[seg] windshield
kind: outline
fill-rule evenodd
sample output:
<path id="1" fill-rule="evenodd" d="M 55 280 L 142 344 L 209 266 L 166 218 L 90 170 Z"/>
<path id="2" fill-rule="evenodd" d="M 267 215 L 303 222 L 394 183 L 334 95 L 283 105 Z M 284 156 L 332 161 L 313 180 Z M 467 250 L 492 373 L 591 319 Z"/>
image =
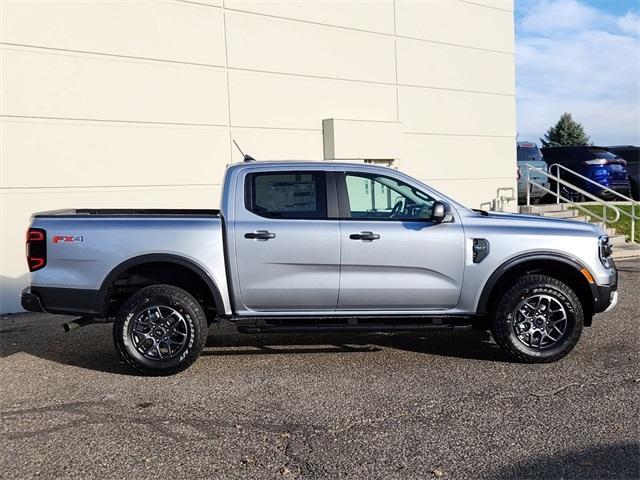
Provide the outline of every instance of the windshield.
<path id="1" fill-rule="evenodd" d="M 543 159 L 542 155 L 538 147 L 534 145 L 530 145 L 524 146 L 519 145 L 517 148 L 517 162 L 528 161 L 542 161 Z"/>

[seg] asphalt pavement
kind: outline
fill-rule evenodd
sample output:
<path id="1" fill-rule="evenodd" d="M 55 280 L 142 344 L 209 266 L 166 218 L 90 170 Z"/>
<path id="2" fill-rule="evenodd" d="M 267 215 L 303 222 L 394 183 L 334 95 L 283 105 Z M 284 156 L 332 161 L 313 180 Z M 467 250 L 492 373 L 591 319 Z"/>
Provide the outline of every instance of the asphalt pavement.
<path id="1" fill-rule="evenodd" d="M 640 365 L 640 259 L 619 262 L 621 289 L 619 304 L 613 312 L 597 316 L 572 353 L 562 361 L 545 365 L 527 365 L 508 362 L 485 332 L 407 334 L 242 336 L 227 328 L 211 330 L 205 354 L 188 371 L 172 377 L 154 378 L 137 376 L 122 363 L 113 348 L 110 325 L 94 325 L 64 333 L 61 325 L 70 318 L 38 314 L 8 315 L 0 319 L 0 476 L 4 478 L 125 478 L 150 479 L 201 478 L 410 479 L 449 478 L 640 479 Z"/>

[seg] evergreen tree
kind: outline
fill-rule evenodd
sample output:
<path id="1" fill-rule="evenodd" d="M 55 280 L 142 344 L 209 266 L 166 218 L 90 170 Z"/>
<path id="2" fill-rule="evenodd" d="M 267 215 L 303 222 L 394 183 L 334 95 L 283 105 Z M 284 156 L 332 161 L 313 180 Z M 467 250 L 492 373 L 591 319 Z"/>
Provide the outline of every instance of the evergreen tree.
<path id="1" fill-rule="evenodd" d="M 583 126 L 579 123 L 573 120 L 570 113 L 564 113 L 559 120 L 553 127 L 549 128 L 544 137 L 540 139 L 544 147 L 554 146 L 590 145 L 590 140 L 584 130 Z"/>

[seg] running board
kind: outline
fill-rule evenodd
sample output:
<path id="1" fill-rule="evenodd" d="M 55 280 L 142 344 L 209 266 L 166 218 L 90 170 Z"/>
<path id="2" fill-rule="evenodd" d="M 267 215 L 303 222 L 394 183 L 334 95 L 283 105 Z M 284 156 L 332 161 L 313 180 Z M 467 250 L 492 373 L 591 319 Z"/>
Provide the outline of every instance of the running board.
<path id="1" fill-rule="evenodd" d="M 392 317 L 375 316 L 369 317 L 293 317 L 287 316 L 285 317 L 242 317 L 233 321 L 240 333 L 284 333 L 307 332 L 374 332 L 397 331 L 452 330 L 472 330 L 472 323 L 470 318 L 462 317 L 457 318 L 449 317 L 414 316 Z"/>

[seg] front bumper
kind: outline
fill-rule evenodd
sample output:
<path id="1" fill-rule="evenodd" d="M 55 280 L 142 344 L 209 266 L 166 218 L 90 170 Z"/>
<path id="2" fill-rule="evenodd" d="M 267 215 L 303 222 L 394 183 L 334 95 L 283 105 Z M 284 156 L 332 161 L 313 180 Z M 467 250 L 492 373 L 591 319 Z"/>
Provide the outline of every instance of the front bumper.
<path id="1" fill-rule="evenodd" d="M 618 291 L 614 291 L 616 292 L 613 292 L 613 296 L 610 304 L 603 313 L 605 313 L 611 310 L 617 305 L 618 299 Z"/>
<path id="2" fill-rule="evenodd" d="M 530 190 L 530 197 L 535 199 L 544 197 L 548 192 L 535 185 L 531 185 Z M 518 200 L 526 200 L 527 194 L 526 182 L 522 185 L 518 183 Z M 540 181 L 537 179 L 532 179 L 533 181 L 537 181 L 542 184 L 545 188 L 550 189 L 549 183 L 544 183 L 544 181 Z"/>
<path id="3" fill-rule="evenodd" d="M 609 311 L 614 308 L 617 303 L 618 298 L 617 282 L 611 285 L 596 286 L 593 302 L 594 306 L 594 313 L 599 313 Z"/>
<path id="4" fill-rule="evenodd" d="M 45 311 L 43 307 L 39 296 L 31 291 L 30 287 L 27 287 L 22 290 L 21 295 L 21 304 L 24 309 L 28 311 L 37 312 L 43 312 Z"/>
<path id="5" fill-rule="evenodd" d="M 593 313 L 599 313 L 612 310 L 618 302 L 618 273 L 617 268 L 613 259 L 609 257 L 609 261 L 611 266 L 610 273 L 610 278 L 606 285 L 592 285 L 593 305 Z"/>

